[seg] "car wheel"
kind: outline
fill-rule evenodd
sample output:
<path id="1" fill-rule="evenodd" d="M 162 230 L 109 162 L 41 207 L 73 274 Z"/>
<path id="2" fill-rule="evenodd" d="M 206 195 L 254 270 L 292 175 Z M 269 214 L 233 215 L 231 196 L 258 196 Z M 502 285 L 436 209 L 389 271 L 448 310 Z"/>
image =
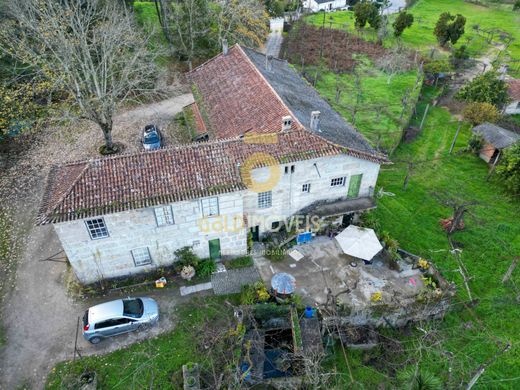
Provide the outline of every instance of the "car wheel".
<path id="1" fill-rule="evenodd" d="M 150 324 L 142 324 L 140 325 L 139 325 L 137 329 L 139 332 L 148 330 L 151 327 Z"/>
<path id="2" fill-rule="evenodd" d="M 92 344 L 96 344 L 100 343 L 103 339 L 100 337 L 95 336 L 97 337 L 93 337 L 88 341 Z"/>

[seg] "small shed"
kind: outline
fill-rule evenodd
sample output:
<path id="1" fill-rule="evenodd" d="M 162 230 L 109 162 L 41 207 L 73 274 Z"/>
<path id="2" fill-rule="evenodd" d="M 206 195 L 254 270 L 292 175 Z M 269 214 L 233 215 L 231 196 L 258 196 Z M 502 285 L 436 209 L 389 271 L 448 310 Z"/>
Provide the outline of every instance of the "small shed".
<path id="1" fill-rule="evenodd" d="M 485 161 L 491 164 L 494 164 L 500 156 L 502 150 L 511 146 L 520 140 L 520 135 L 511 131 L 487 122 L 476 126 L 472 129 L 472 133 L 482 136 L 484 142 L 480 151 L 479 156 Z"/>

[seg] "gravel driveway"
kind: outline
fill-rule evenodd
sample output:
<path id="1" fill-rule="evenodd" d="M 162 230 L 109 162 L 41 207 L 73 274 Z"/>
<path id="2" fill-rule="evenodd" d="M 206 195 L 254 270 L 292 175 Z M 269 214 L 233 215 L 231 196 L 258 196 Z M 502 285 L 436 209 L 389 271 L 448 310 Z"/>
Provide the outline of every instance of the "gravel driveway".
<path id="1" fill-rule="evenodd" d="M 24 145 L 8 155 L 9 165 L 3 170 L 0 179 L 0 199 L 14 217 L 14 222 L 19 233 L 18 242 L 20 256 L 13 286 L 5 301 L 2 313 L 7 342 L 0 350 L 0 389 L 15 389 L 18 385 L 27 383 L 35 389 L 43 388 L 48 371 L 59 361 L 72 358 L 73 354 L 77 319 L 90 306 L 101 300 L 76 302 L 68 296 L 64 283 L 69 271 L 65 262 L 39 261 L 60 251 L 61 246 L 51 226 L 35 227 L 34 223 L 43 192 L 47 173 L 52 164 L 98 156 L 97 149 L 102 143 L 102 133 L 92 125 L 65 129 L 48 129 L 26 140 Z M 160 102 L 139 107 L 118 115 L 114 122 L 114 140 L 138 139 L 139 130 L 144 123 L 152 121 L 162 126 L 168 124 L 184 105 L 191 103 L 193 98 L 191 94 L 185 94 Z M 183 299 L 178 294 L 177 289 L 165 289 L 149 295 L 157 298 L 163 315 L 158 326 L 147 332 L 119 336 L 93 347 L 79 336 L 79 348 L 85 354 L 105 353 L 172 328 L 173 318 L 164 314 Z M 131 151 L 139 148 L 139 143 L 123 143 Z M 106 300 L 126 296 L 121 294 L 101 299 Z"/>

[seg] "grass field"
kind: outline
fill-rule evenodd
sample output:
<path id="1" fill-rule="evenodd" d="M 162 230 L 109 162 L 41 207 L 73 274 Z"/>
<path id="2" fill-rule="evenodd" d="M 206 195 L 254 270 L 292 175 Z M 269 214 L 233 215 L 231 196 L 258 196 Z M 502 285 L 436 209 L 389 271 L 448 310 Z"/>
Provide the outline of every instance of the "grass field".
<path id="1" fill-rule="evenodd" d="M 448 155 L 448 150 L 456 130 L 457 124 L 446 110 L 434 107 L 428 116 L 424 130 L 415 141 L 400 145 L 392 160 L 430 161 L 417 166 L 406 192 L 402 188 L 407 166 L 399 163 L 383 168 L 379 180 L 379 185 L 396 196 L 384 196 L 379 202 L 376 214 L 383 230 L 389 231 L 400 243 L 402 247 L 427 258 L 432 259 L 447 279 L 457 282 L 459 292 L 451 312 L 442 323 L 438 324 L 438 333 L 435 337 L 442 341 L 436 347 L 421 351 L 421 365 L 447 381 L 448 361 L 443 353 L 448 351 L 454 354 L 453 379 L 468 381 L 481 364 L 491 358 L 502 346 L 496 343 L 512 342 L 513 347 L 486 371 L 479 382 L 480 388 L 510 388 L 520 386 L 520 379 L 518 375 L 520 331 L 520 309 L 517 303 L 515 290 L 509 286 L 505 286 L 500 282 L 512 260 L 510 256 L 520 254 L 520 203 L 518 198 L 510 198 L 503 191 L 502 186 L 493 179 L 487 183 L 488 166 L 478 157 L 468 153 Z M 439 225 L 439 219 L 450 216 L 451 210 L 441 205 L 433 194 L 441 190 L 468 200 L 477 200 L 481 205 L 470 208 L 472 216 L 466 217 L 466 229 L 455 234 L 454 239 L 463 245 L 462 258 L 472 279 L 469 283 L 472 294 L 479 302 L 473 310 L 468 310 L 459 302 L 468 300 L 455 259 L 446 251 L 449 247 L 446 237 Z M 469 128 L 465 126 L 459 136 L 455 150 L 464 148 L 470 136 Z M 412 349 L 418 346 L 412 337 L 403 340 Z M 520 270 L 513 273 L 512 282 L 520 284 Z M 459 382 L 447 383 L 447 387 L 457 387 Z M 510 381 L 505 378 L 517 378 Z"/>
<path id="2" fill-rule="evenodd" d="M 359 103 L 356 103 L 358 96 L 355 85 L 355 77 L 348 72 L 337 76 L 331 72 L 323 73 L 316 86 L 320 94 L 329 101 L 338 112 L 351 123 L 353 106 L 357 108 L 355 127 L 366 136 L 373 145 L 380 146 L 383 150 L 390 151 L 398 144 L 402 134 L 399 119 L 403 106 L 401 101 L 408 91 L 413 89 L 417 76 L 417 71 L 411 71 L 397 74 L 392 77 L 374 68 L 360 70 L 360 88 L 362 92 Z M 335 102 L 336 88 L 337 81 L 343 88 L 338 104 Z M 410 97 L 412 102 L 416 100 L 419 92 L 419 88 Z M 377 110 L 381 110 L 378 116 Z"/>
<path id="3" fill-rule="evenodd" d="M 424 53 L 430 52 L 432 46 L 437 46 L 436 37 L 432 34 L 440 13 L 447 11 L 453 14 L 460 13 L 467 18 L 465 34 L 455 46 L 466 45 L 472 56 L 477 56 L 490 48 L 489 44 L 473 30 L 473 26 L 478 25 L 482 29 L 500 29 L 511 34 L 515 39 L 508 49 L 510 58 L 520 60 L 520 12 L 511 12 L 511 4 L 507 10 L 505 6 L 495 6 L 485 7 L 465 2 L 461 0 L 420 0 L 408 11 L 414 15 L 415 21 L 411 28 L 405 30 L 402 36 L 402 41 L 405 45 L 419 50 Z M 325 14 L 325 25 L 355 31 L 353 12 L 344 11 Z M 309 15 L 305 20 L 315 25 L 321 26 L 323 22 L 323 13 Z M 366 27 L 364 33 L 367 39 L 376 39 L 375 30 Z M 396 42 L 392 35 L 385 41 L 385 46 L 393 46 Z M 515 72 L 520 74 L 520 70 L 518 68 Z M 511 67 L 516 69 L 517 64 Z M 392 16 L 390 22 L 396 17 Z"/>
<path id="4" fill-rule="evenodd" d="M 196 336 L 208 331 L 211 326 L 220 327 L 220 331 L 225 331 L 233 318 L 233 310 L 224 304 L 224 299 L 233 302 L 234 296 L 216 297 L 195 298 L 188 304 L 178 307 L 174 313 L 167 313 L 177 318 L 178 322 L 174 330 L 158 337 L 141 342 L 128 347 L 105 355 L 85 357 L 74 362 L 70 361 L 58 364 L 47 377 L 46 389 L 56 389 L 79 388 L 76 381 L 82 373 L 95 371 L 98 377 L 98 388 L 105 389 L 171 389 L 182 388 L 182 365 L 191 362 L 197 362 L 203 365 L 209 364 L 210 360 L 209 354 L 198 349 Z"/>

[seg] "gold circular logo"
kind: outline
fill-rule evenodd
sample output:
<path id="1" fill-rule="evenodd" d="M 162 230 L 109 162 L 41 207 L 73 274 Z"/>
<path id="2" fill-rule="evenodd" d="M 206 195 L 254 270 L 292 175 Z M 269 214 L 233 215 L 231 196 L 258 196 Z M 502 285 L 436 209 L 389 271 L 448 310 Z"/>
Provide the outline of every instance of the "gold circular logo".
<path id="1" fill-rule="evenodd" d="M 241 167 L 241 175 L 244 182 L 249 189 L 257 193 L 270 191 L 274 188 L 280 179 L 281 171 L 278 161 L 271 155 L 266 153 L 258 152 L 259 153 L 254 153 L 246 159 Z M 260 168 L 263 167 L 268 167 L 269 171 L 269 178 L 265 181 L 255 181 L 252 176 L 253 169 Z"/>

